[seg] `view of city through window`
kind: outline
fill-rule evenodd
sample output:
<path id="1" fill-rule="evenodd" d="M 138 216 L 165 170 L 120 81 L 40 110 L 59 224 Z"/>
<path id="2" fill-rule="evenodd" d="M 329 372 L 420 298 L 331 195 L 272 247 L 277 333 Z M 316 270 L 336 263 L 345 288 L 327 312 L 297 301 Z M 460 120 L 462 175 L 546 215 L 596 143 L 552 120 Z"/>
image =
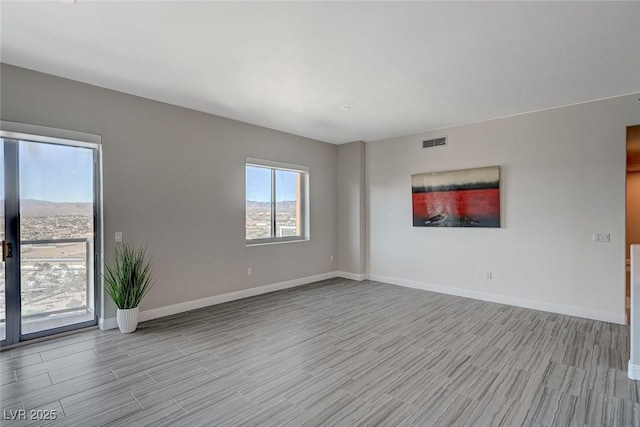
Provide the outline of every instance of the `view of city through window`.
<path id="1" fill-rule="evenodd" d="M 302 184 L 302 172 L 247 165 L 246 170 L 246 240 L 298 236 L 302 236 L 301 192 Z M 275 205 L 275 218 L 273 218 L 272 206 Z M 275 193 L 272 192 L 275 186 Z"/>
<path id="2" fill-rule="evenodd" d="M 87 304 L 92 307 L 92 302 L 87 302 L 87 283 L 93 283 L 91 276 L 91 260 L 93 248 L 93 203 L 58 203 L 27 199 L 21 201 L 21 264 L 21 282 L 22 314 L 23 320 L 36 320 L 44 317 L 57 316 L 79 311 L 86 311 Z M 5 272 L 4 264 L 0 270 L 0 318 L 2 322 L 5 318 Z M 4 228 L 4 200 L 0 204 L 0 226 Z M 57 243 L 53 240 L 81 239 L 79 242 Z"/>
<path id="3" fill-rule="evenodd" d="M 87 271 L 87 266 L 91 264 L 93 240 L 93 203 L 58 203 L 26 199 L 21 201 L 21 263 L 22 317 L 36 316 L 49 312 L 64 312 L 70 309 L 87 308 L 87 279 L 92 273 Z M 75 240 L 70 243 L 65 240 Z"/>

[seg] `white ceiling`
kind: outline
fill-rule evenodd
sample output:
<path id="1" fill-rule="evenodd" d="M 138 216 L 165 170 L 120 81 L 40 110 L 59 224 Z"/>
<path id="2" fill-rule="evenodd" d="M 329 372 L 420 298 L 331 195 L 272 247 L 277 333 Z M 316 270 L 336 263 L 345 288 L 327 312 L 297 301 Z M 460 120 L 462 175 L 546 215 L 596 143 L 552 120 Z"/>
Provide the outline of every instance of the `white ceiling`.
<path id="1" fill-rule="evenodd" d="M 75 2 L 2 2 L 1 7 L 1 58 L 3 62 L 328 142 L 341 143 L 357 140 L 375 140 L 631 93 L 640 92 L 640 2 L 488 2 L 359 2 L 237 3 L 209 2 L 88 2 L 81 0 Z"/>

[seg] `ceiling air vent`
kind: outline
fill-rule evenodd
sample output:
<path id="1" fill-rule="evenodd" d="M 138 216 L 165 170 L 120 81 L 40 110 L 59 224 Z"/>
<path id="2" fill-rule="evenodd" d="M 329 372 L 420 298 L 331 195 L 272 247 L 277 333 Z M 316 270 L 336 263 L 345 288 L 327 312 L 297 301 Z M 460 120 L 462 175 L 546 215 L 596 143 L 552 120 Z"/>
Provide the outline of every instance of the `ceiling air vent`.
<path id="1" fill-rule="evenodd" d="M 439 137 L 441 138 L 437 138 L 423 141 L 423 148 L 428 148 L 447 145 L 447 137 Z"/>

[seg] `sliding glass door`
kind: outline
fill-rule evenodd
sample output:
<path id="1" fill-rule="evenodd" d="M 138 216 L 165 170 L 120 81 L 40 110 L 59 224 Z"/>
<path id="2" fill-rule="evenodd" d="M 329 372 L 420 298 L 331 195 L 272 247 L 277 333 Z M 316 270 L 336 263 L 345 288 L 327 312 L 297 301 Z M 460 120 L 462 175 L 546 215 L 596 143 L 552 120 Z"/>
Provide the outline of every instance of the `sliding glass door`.
<path id="1" fill-rule="evenodd" d="M 4 345 L 97 324 L 96 298 L 98 233 L 99 147 L 89 143 L 30 135 L 11 134 L 3 131 L 2 145 L 3 185 L 3 268 L 2 335 Z"/>

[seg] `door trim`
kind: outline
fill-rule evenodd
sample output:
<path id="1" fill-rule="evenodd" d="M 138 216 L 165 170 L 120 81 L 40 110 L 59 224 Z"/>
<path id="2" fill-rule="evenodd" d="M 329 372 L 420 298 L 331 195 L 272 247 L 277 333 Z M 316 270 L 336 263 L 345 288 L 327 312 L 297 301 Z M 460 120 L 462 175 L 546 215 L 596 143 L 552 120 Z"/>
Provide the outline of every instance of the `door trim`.
<path id="1" fill-rule="evenodd" d="M 4 142 L 4 166 L 6 164 L 4 196 L 5 233 L 4 240 L 11 243 L 13 248 L 11 257 L 5 260 L 5 338 L 1 344 L 11 344 L 19 340 L 21 333 L 21 299 L 20 292 L 16 292 L 20 287 L 20 269 L 19 265 L 21 248 L 18 243 L 20 226 L 19 205 L 19 186 L 18 141 L 6 138 Z M 19 286 L 11 287 L 7 285 L 14 282 Z"/>

